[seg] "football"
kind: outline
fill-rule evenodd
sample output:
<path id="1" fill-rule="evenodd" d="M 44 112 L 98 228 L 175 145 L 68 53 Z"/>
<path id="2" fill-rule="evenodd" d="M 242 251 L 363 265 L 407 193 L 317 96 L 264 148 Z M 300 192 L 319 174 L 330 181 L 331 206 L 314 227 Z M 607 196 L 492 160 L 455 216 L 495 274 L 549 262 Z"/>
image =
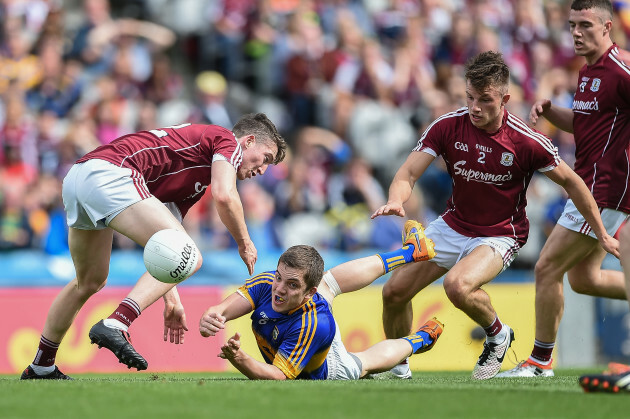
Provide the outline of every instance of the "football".
<path id="1" fill-rule="evenodd" d="M 144 248 L 143 259 L 148 272 L 155 278 L 160 281 L 166 283 L 178 283 L 189 277 L 194 272 L 198 262 L 198 250 L 193 240 L 184 232 L 173 229 L 166 229 L 157 232 L 151 237 Z"/>

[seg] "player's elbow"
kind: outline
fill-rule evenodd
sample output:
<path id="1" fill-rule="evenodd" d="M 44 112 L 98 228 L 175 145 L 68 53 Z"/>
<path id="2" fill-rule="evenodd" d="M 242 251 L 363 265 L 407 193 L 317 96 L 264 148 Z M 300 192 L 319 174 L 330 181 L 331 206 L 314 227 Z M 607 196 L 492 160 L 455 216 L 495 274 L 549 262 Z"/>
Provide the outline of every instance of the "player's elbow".
<path id="1" fill-rule="evenodd" d="M 217 188 L 217 190 L 212 189 L 212 195 L 216 205 L 219 206 L 228 206 L 238 198 L 238 193 L 235 188 Z"/>

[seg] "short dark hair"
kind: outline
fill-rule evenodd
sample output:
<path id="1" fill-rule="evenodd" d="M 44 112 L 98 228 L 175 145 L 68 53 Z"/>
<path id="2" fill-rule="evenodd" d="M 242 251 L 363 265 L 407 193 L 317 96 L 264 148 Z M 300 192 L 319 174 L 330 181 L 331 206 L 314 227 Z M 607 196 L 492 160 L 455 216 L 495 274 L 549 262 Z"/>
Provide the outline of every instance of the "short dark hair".
<path id="1" fill-rule="evenodd" d="M 278 132 L 275 126 L 264 113 L 258 113 L 256 114 L 246 114 L 241 117 L 234 126 L 232 130 L 237 138 L 252 134 L 256 137 L 257 141 L 260 141 L 269 143 L 273 142 L 277 147 L 278 151 L 272 164 L 277 164 L 283 161 L 286 154 L 287 144 L 285 140 Z"/>
<path id="2" fill-rule="evenodd" d="M 477 91 L 482 91 L 491 86 L 508 89 L 510 74 L 509 69 L 503 58 L 502 53 L 491 51 L 485 51 L 469 59 L 465 66 L 465 77 Z"/>
<path id="3" fill-rule="evenodd" d="M 592 9 L 598 9 L 605 12 L 609 20 L 612 20 L 613 16 L 613 6 L 611 0 L 574 0 L 571 5 L 571 10 L 576 10 L 576 11 Z"/>
<path id="4" fill-rule="evenodd" d="M 283 263 L 288 267 L 296 269 L 303 272 L 307 290 L 319 286 L 324 273 L 324 263 L 323 259 L 317 250 L 311 246 L 305 245 L 297 245 L 289 248 L 281 255 L 278 261 L 278 264 Z"/>

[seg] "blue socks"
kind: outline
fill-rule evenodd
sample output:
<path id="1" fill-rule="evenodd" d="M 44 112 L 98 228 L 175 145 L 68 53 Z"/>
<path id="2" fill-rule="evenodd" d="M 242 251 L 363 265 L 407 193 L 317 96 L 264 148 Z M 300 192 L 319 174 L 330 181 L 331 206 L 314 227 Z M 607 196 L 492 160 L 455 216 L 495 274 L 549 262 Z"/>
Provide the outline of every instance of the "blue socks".
<path id="1" fill-rule="evenodd" d="M 411 335 L 400 338 L 407 341 L 411 344 L 412 348 L 412 353 L 416 353 L 423 348 L 432 344 L 433 340 L 427 332 L 423 331 L 419 331 Z"/>
<path id="2" fill-rule="evenodd" d="M 415 245 L 409 245 L 390 252 L 376 254 L 381 258 L 385 269 L 385 274 L 393 270 L 398 267 L 403 265 L 407 263 L 413 262 L 413 253 L 415 249 Z"/>

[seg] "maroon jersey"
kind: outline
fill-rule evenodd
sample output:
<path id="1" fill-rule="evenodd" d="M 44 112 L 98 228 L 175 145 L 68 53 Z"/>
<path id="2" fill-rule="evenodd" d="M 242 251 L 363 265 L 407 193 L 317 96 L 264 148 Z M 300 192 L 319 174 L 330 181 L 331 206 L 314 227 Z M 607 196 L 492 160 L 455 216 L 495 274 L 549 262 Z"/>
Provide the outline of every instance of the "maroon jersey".
<path id="1" fill-rule="evenodd" d="M 183 216 L 203 195 L 211 182 L 211 167 L 214 160 L 225 160 L 238 169 L 242 162 L 242 149 L 235 136 L 231 131 L 216 125 L 183 124 L 176 126 L 136 133 L 123 136 L 90 152 L 76 162 L 80 163 L 92 159 L 102 159 L 121 167 L 130 168 L 138 175 L 143 177 L 150 193 L 164 203 L 171 202 L 176 204 Z M 138 183 L 139 193 L 145 198 L 149 196 Z"/>
<path id="2" fill-rule="evenodd" d="M 628 186 L 630 171 L 629 155 L 630 149 L 630 69 L 617 57 L 618 49 L 617 45 L 613 45 L 597 62 L 590 66 L 585 65 L 579 72 L 578 85 L 572 106 L 574 118 L 573 127 L 576 146 L 576 158 L 574 169 L 583 179 L 592 192 L 599 207 L 610 208 L 630 213 L 630 193 Z"/>
<path id="3" fill-rule="evenodd" d="M 435 156 L 442 155 L 453 183 L 453 193 L 448 202 L 446 211 L 442 215 L 446 223 L 458 233 L 471 237 L 494 237 L 503 236 L 512 237 L 522 246 L 527 240 L 529 225 L 525 210 L 526 204 L 526 190 L 533 174 L 537 170 L 542 172 L 554 169 L 561 162 L 558 153 L 548 137 L 530 128 L 520 119 L 505 110 L 502 125 L 497 132 L 490 134 L 475 127 L 470 120 L 467 107 L 447 114 L 434 121 L 423 134 L 414 150 L 425 152 Z"/>

